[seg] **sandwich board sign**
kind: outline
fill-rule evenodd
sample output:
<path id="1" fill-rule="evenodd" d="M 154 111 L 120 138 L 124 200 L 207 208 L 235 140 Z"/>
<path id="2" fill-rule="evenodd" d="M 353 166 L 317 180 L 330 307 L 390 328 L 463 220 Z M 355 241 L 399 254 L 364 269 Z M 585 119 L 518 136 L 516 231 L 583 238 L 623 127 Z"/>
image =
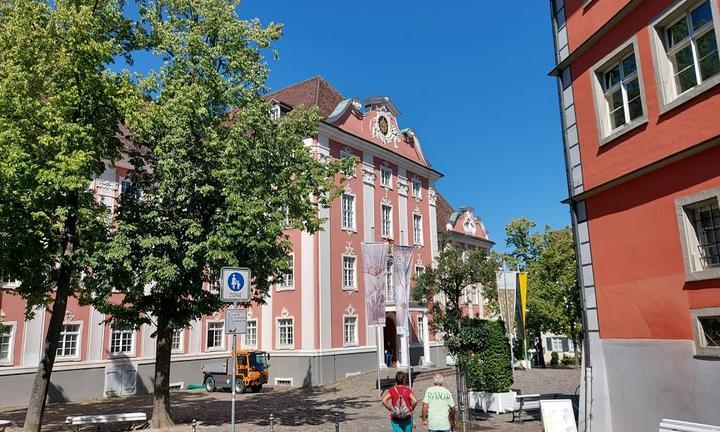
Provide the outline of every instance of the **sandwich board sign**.
<path id="1" fill-rule="evenodd" d="M 250 302 L 251 286 L 251 272 L 249 268 L 227 267 L 223 267 L 221 273 L 221 299 L 225 302 Z"/>
<path id="2" fill-rule="evenodd" d="M 575 417 L 572 405 L 571 400 L 567 399 L 559 399 L 555 400 L 540 400 L 542 425 L 544 432 L 577 432 L 577 427 L 575 421 Z"/>
<path id="3" fill-rule="evenodd" d="M 247 326 L 247 309 L 243 308 L 236 309 L 227 309 L 225 317 L 225 334 L 235 335 L 240 334 L 245 334 Z"/>

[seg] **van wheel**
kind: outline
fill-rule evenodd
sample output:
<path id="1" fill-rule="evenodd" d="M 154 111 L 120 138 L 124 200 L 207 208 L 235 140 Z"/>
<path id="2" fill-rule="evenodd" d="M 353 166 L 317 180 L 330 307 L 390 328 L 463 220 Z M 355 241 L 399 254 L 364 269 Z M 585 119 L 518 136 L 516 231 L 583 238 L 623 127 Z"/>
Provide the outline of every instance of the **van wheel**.
<path id="1" fill-rule="evenodd" d="M 250 388 L 252 393 L 256 393 L 260 392 L 262 388 L 262 384 L 258 384 L 256 385 L 252 385 Z"/>
<path id="2" fill-rule="evenodd" d="M 217 387 L 216 388 L 216 383 L 214 378 L 212 376 L 208 376 L 205 381 L 205 387 L 207 392 L 215 392 Z"/>
<path id="3" fill-rule="evenodd" d="M 247 387 L 242 379 L 237 379 L 236 381 L 235 388 L 235 392 L 236 394 L 240 394 L 244 393 Z"/>

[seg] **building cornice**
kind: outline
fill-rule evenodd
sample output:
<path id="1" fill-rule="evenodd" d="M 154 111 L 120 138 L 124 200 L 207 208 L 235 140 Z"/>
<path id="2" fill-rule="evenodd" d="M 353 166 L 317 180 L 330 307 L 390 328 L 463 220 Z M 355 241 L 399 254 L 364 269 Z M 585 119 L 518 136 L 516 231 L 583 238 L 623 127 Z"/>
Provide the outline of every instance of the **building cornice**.
<path id="1" fill-rule="evenodd" d="M 408 158 L 383 147 L 345 131 L 336 126 L 327 123 L 323 121 L 318 125 L 318 134 L 325 135 L 334 140 L 354 147 L 363 152 L 375 154 L 384 159 L 400 166 L 408 168 L 413 172 L 428 178 L 432 181 L 443 177 L 443 174 Z"/>
<path id="2" fill-rule="evenodd" d="M 720 134 L 716 136 L 700 143 L 670 155 L 651 164 L 647 165 L 625 174 L 580 193 L 569 197 L 561 202 L 567 204 L 582 201 L 597 194 L 658 170 L 672 164 L 683 160 L 707 150 L 716 147 L 720 144 Z"/>
<path id="3" fill-rule="evenodd" d="M 561 71 L 571 65 L 579 57 L 589 49 L 601 38 L 611 30 L 639 5 L 641 4 L 642 0 L 631 0 L 622 8 L 609 20 L 579 46 L 574 50 L 564 59 L 557 64 L 548 74 L 551 76 L 559 76 Z"/>

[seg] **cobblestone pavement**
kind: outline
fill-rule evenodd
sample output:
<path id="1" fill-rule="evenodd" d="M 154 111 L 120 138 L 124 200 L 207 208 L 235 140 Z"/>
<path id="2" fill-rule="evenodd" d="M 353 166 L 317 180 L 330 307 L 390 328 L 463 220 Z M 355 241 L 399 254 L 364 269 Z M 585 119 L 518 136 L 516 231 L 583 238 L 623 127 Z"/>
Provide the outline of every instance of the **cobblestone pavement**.
<path id="1" fill-rule="evenodd" d="M 336 417 L 340 424 L 340 431 L 380 431 L 389 430 L 388 412 L 379 404 L 374 372 L 345 379 L 329 385 L 312 389 L 265 388 L 259 394 L 242 394 L 237 397 L 237 431 L 269 431 L 269 417 L 273 413 L 276 432 L 334 431 Z M 199 432 L 216 432 L 229 430 L 231 394 L 226 392 L 207 393 L 203 390 L 172 392 L 171 397 L 174 417 L 178 423 L 173 431 L 190 431 L 192 419 L 197 419 Z M 150 396 L 47 405 L 43 429 L 51 431 L 69 429 L 63 422 L 67 415 L 105 414 L 127 412 L 151 412 L 152 400 Z M 573 396 L 579 383 L 579 371 L 572 369 L 534 369 L 530 371 L 516 371 L 513 388 L 519 389 L 524 393 L 556 393 Z M 473 416 L 475 426 L 471 430 L 539 432 L 542 428 L 537 415 L 522 424 L 511 422 L 512 415 L 492 415 L 486 416 Z M 21 426 L 25 411 L 24 407 L 0 408 L 0 419 L 9 419 Z M 422 372 L 416 377 L 413 387 L 420 400 L 428 386 L 432 384 L 432 372 Z M 455 378 L 453 370 L 445 370 L 447 387 L 455 394 Z M 390 372 L 383 372 L 384 383 L 390 384 Z M 10 428 L 10 432 L 19 432 L 19 428 Z M 416 431 L 423 430 L 418 424 Z"/>

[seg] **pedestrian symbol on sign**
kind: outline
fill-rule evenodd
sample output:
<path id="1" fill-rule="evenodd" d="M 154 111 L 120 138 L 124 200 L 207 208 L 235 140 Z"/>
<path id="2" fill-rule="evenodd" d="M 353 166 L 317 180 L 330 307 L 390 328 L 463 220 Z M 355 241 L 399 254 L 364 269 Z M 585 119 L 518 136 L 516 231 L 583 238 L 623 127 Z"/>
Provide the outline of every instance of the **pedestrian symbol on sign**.
<path id="1" fill-rule="evenodd" d="M 229 288 L 234 292 L 239 292 L 243 288 L 244 284 L 244 279 L 241 274 L 237 272 L 233 272 L 228 279 L 227 283 Z"/>

